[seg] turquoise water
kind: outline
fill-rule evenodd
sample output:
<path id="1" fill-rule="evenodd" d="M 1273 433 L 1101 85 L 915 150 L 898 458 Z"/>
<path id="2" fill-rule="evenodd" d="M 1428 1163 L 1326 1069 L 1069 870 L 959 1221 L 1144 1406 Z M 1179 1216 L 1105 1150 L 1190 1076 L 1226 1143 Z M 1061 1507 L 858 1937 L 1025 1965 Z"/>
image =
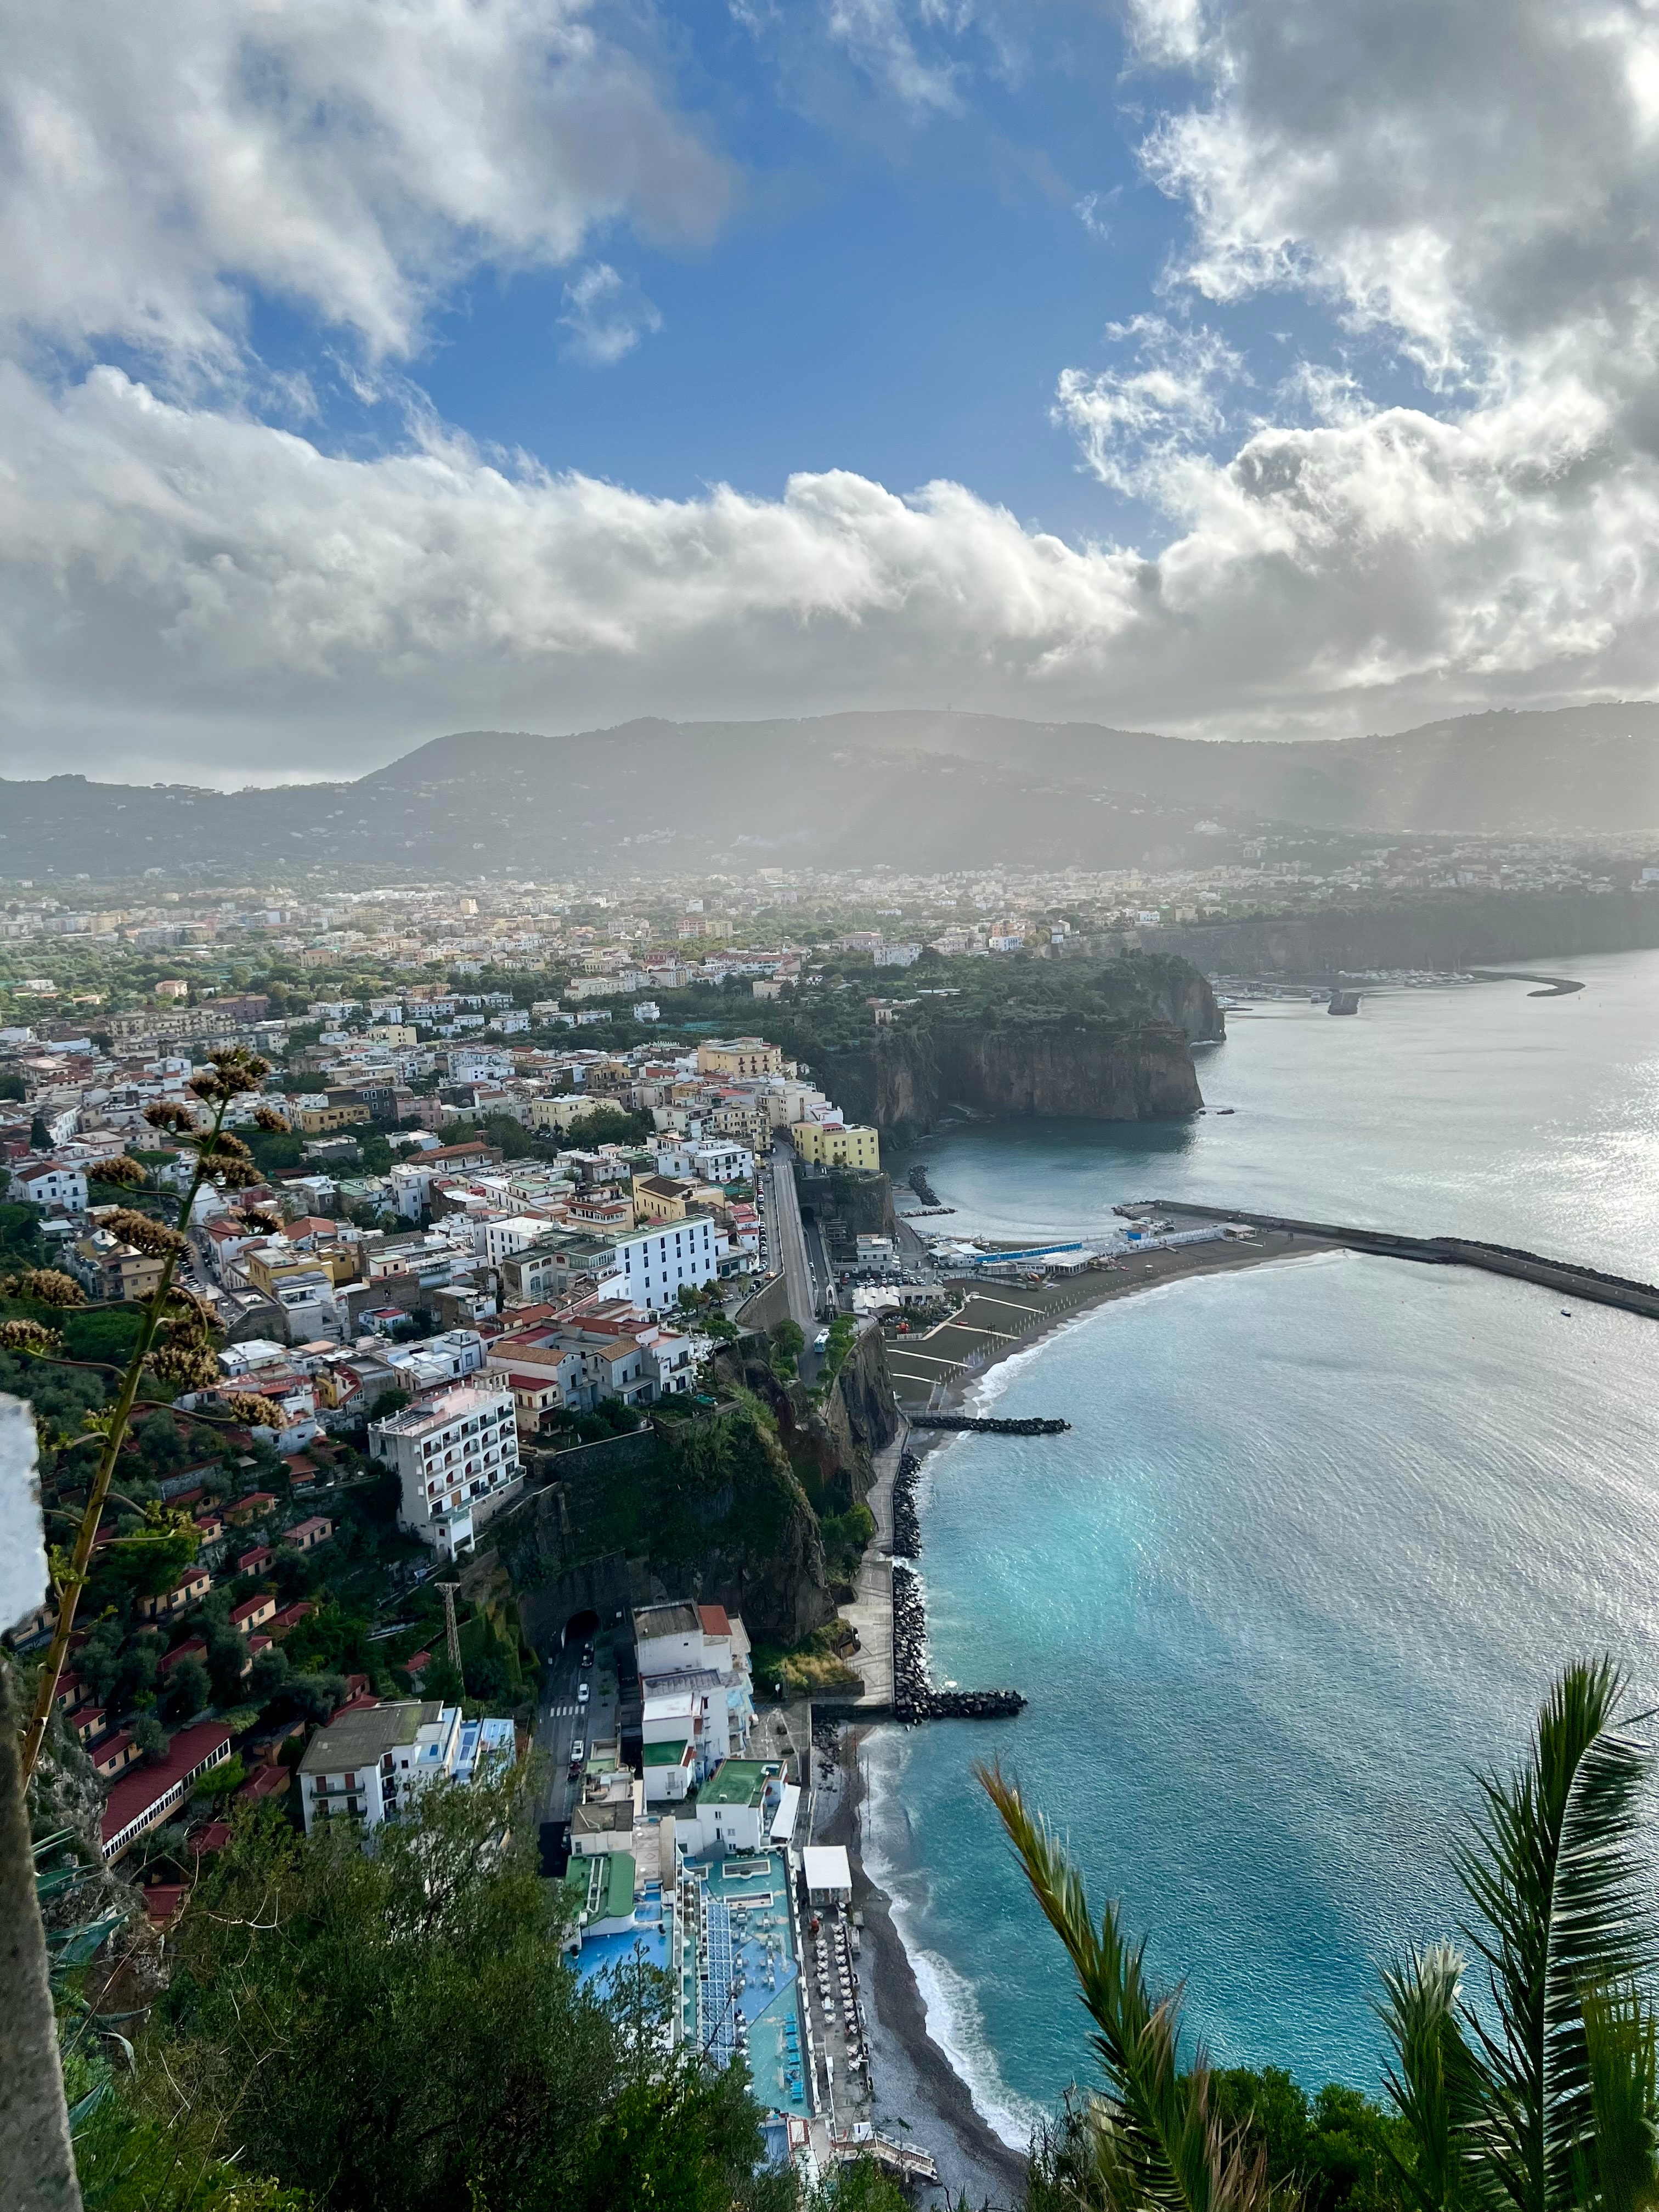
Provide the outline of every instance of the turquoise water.
<path id="1" fill-rule="evenodd" d="M 1370 2006 L 1377 1959 L 1452 1929 L 1458 1909 L 1444 1846 L 1473 1797 L 1469 1765 L 1515 1755 L 1542 1683 L 1565 1656 L 1613 1649 L 1650 1699 L 1659 1690 L 1659 1325 L 1482 1276 L 1339 1255 L 1175 1285 L 1091 1315 L 988 1379 L 1000 1411 L 1063 1413 L 1075 1426 L 1060 1439 L 962 1439 L 929 1458 L 921 1510 L 935 1668 L 944 1678 L 1020 1686 L 1032 1703 L 1018 1723 L 881 1731 L 868 1748 L 877 1808 L 867 1850 L 915 1960 L 935 2037 L 952 2053 L 986 2115 L 1014 2142 L 1089 2063 L 1067 1975 L 969 1771 L 973 1758 L 1000 1753 L 1067 1832 L 1096 1897 L 1120 1894 L 1160 1974 L 1188 1978 L 1188 2019 L 1222 2062 L 1286 2063 L 1304 2078 L 1377 2085 L 1382 2045 Z M 1055 1229 L 1137 1191 L 1194 1192 L 1342 1218 L 1459 1229 L 1653 1276 L 1659 1213 L 1657 957 L 1577 963 L 1596 985 L 1571 1001 L 1528 1001 L 1519 986 L 1373 1001 L 1354 1024 L 1294 1011 L 1240 1024 L 1206 1071 L 1206 1095 L 1241 1109 L 1154 1151 L 1141 1131 L 976 1130 L 927 1147 L 936 1184 L 966 1225 Z M 1579 1006 L 1571 1049 L 1546 1025 Z"/>

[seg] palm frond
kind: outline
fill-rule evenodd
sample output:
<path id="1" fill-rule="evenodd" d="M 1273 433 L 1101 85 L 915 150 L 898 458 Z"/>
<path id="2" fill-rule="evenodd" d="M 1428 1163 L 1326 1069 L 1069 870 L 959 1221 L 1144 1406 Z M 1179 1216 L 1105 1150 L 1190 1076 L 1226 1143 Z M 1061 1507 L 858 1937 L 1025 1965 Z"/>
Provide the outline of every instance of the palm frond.
<path id="1" fill-rule="evenodd" d="M 1388 2094 L 1411 2134 L 1415 2156 L 1413 2168 L 1401 2174 L 1405 2185 L 1423 2212 L 1455 2212 L 1489 2202 L 1491 2193 L 1481 2157 L 1486 2082 L 1483 2066 L 1467 2039 L 1458 2006 L 1465 1959 L 1453 1946 L 1441 1943 L 1382 1972 L 1385 1998 L 1375 2007 L 1395 2045 L 1395 2060 L 1383 2069 Z"/>
<path id="2" fill-rule="evenodd" d="M 1478 1777 L 1483 1803 L 1471 1841 L 1453 1852 L 1455 1870 L 1481 1920 L 1463 1931 L 1485 1961 L 1498 2019 L 1490 2026 L 1472 2010 L 1465 2014 L 1490 2077 L 1489 2160 L 1519 2212 L 1540 2212 L 1572 2200 L 1574 2154 L 1593 2156 L 1595 2119 L 1582 1993 L 1644 1975 L 1652 1966 L 1656 1943 L 1633 1840 L 1649 1752 L 1632 1731 L 1650 1716 L 1617 1720 L 1624 1680 L 1609 1659 L 1571 1666 L 1552 1686 L 1540 1715 L 1527 1765 L 1510 1777 Z"/>
<path id="3" fill-rule="evenodd" d="M 1659 2129 L 1656 2129 L 1656 2108 L 1659 2106 L 1659 2058 L 1654 2013 L 1633 1984 L 1585 1990 L 1583 2007 L 1594 2131 L 1593 2143 L 1572 2147 L 1573 2202 L 1604 2212 L 1646 2212 L 1659 2201 Z"/>
<path id="4" fill-rule="evenodd" d="M 1033 1813 L 999 1765 L 974 1770 L 1000 1814 L 1037 1902 L 1066 1948 L 1078 1980 L 1079 1996 L 1096 2027 L 1091 2041 L 1106 2081 L 1107 2096 L 1091 2107 L 1091 2182 L 1097 2203 L 1115 2212 L 1265 2212 L 1268 2197 L 1264 2155 L 1249 2150 L 1242 2130 L 1225 2128 L 1210 2109 L 1208 2069 L 1201 2049 L 1187 2073 L 1180 2068 L 1181 1989 L 1155 1993 L 1144 1970 L 1145 1943 L 1132 1944 L 1124 1934 L 1116 1903 L 1108 1903 L 1096 1928 L 1080 1875 L 1042 1817 Z"/>

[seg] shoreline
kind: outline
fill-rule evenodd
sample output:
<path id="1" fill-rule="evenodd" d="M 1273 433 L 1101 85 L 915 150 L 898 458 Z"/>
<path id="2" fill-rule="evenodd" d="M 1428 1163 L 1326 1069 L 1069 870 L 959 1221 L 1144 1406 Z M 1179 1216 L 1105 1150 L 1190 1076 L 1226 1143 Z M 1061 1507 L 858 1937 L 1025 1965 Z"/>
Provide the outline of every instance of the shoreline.
<path id="1" fill-rule="evenodd" d="M 1341 1249 L 1328 1237 L 1264 1227 L 1249 1239 L 1185 1246 L 1151 1253 L 1113 1271 L 1104 1271 L 1064 1286 L 1074 1294 L 1066 1304 L 1056 1304 L 1050 1316 L 1020 1337 L 994 1347 L 971 1372 L 955 1376 L 943 1385 L 940 1402 L 927 1410 L 950 1412 L 969 1411 L 967 1401 L 1000 1366 L 1040 1347 L 1062 1330 L 1086 1319 L 1105 1304 L 1182 1280 L 1312 1256 Z M 951 1439 L 952 1431 L 911 1430 L 908 1411 L 896 1397 L 908 1448 L 919 1456 Z M 889 1349 L 905 1340 L 888 1340 Z"/>
<path id="2" fill-rule="evenodd" d="M 836 1756 L 848 1777 L 834 1815 L 823 1826 L 821 1840 L 847 1845 L 853 1877 L 852 1909 L 863 1916 L 864 1968 L 866 1965 L 874 1999 L 868 2010 L 878 2125 L 889 2134 L 901 2132 L 899 2119 L 908 2120 L 914 2141 L 934 2154 L 945 2200 L 954 2204 L 965 2191 L 970 2207 L 1015 2208 L 1024 2200 L 1026 2155 L 1011 2148 L 981 2116 L 966 2081 L 929 2033 L 927 2005 L 908 1950 L 893 1920 L 891 1898 L 872 1880 L 863 1858 L 866 1788 L 859 1749 L 869 1729 L 851 1723 L 840 1730 Z"/>
<path id="3" fill-rule="evenodd" d="M 888 1717 L 845 1719 L 839 1731 L 836 1758 L 848 1778 L 819 1840 L 847 1845 L 854 1881 L 853 1907 L 862 1913 L 873 2003 L 869 2008 L 877 2120 L 892 2133 L 902 2116 L 939 2164 L 942 2191 L 952 2203 L 965 2191 L 970 2206 L 1015 2207 L 1023 2200 L 1027 2159 L 992 2127 L 976 2107 L 970 2085 L 930 2031 L 927 2006 L 909 1954 L 894 1918 L 892 1899 L 872 1877 L 863 1858 L 866 1822 L 874 1796 L 858 1753 L 872 1728 L 902 1725 Z M 1315 1256 L 1334 1249 L 1322 1239 L 1264 1231 L 1258 1241 L 1182 1247 L 1146 1255 L 1134 1267 L 1095 1278 L 1086 1294 L 1057 1308 L 1042 1326 L 996 1348 L 973 1373 L 953 1379 L 943 1392 L 945 1410 L 960 1410 L 1002 1367 L 1037 1352 L 1067 1328 L 1083 1323 L 1107 1303 L 1201 1276 Z M 907 1449 L 919 1459 L 957 1440 L 959 1431 L 914 1430 L 900 1405 L 901 1433 L 883 1452 L 870 1503 L 878 1520 L 877 1544 L 891 1557 L 893 1481 L 899 1454 Z"/>

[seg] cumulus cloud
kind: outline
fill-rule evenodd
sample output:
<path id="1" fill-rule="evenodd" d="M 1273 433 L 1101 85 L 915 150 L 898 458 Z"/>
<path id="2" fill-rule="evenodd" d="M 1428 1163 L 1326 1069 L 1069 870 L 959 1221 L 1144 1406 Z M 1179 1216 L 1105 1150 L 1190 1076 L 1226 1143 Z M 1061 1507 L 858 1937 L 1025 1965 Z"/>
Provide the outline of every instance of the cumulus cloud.
<path id="1" fill-rule="evenodd" d="M 1117 546 L 1070 546 L 947 482 L 903 498 L 849 472 L 797 475 L 775 500 L 721 488 L 679 501 L 488 456 L 435 430 L 406 453 L 367 460 L 332 458 L 294 433 L 159 398 L 117 371 L 102 368 L 58 399 L 11 370 L 0 383 L 0 667 L 18 744 L 139 731 L 146 712 L 172 728 L 175 756 L 192 728 L 282 738 L 283 768 L 361 766 L 394 743 L 458 724 L 571 727 L 644 712 L 711 715 L 969 698 L 989 708 L 1249 731 L 1353 714 L 1437 712 L 1463 698 L 1627 691 L 1649 667 L 1659 470 L 1571 482 L 1599 435 L 1595 411 L 1523 400 L 1462 424 L 1398 409 L 1343 426 L 1255 432 L 1227 462 L 1195 451 L 1170 464 L 1166 485 L 1183 527 L 1156 561 Z"/>
<path id="2" fill-rule="evenodd" d="M 1068 368 L 1060 379 L 1054 416 L 1076 435 L 1091 469 L 1102 483 L 1126 494 L 1159 495 L 1172 462 L 1224 432 L 1229 419 L 1224 393 L 1248 378 L 1243 358 L 1212 328 L 1177 326 L 1161 315 L 1146 314 L 1108 328 L 1110 340 L 1135 348 L 1137 366 L 1093 374 Z"/>
<path id="3" fill-rule="evenodd" d="M 654 334 L 662 329 L 662 314 L 632 280 L 622 276 L 612 265 L 600 261 L 582 270 L 564 289 L 565 313 L 558 319 L 571 334 L 565 348 L 567 354 L 596 366 L 612 366 L 634 349 L 643 336 Z"/>
<path id="4" fill-rule="evenodd" d="M 1652 19 L 1618 0 L 1514 0 L 1498 39 L 1480 0 L 1135 0 L 1134 26 L 1164 106 L 1142 148 L 1148 173 L 1191 216 L 1159 306 L 1115 326 L 1109 363 L 1065 369 L 1054 403 L 1088 473 L 1154 517 L 1149 547 L 1063 543 L 952 483 L 901 494 L 847 472 L 799 473 L 769 499 L 722 488 L 669 501 L 474 447 L 413 408 L 406 447 L 367 459 L 331 453 L 307 434 L 302 388 L 282 429 L 183 380 L 94 366 L 50 384 L 16 364 L 0 371 L 0 683 L 18 762 L 127 747 L 124 764 L 229 728 L 284 766 L 343 768 L 458 722 L 567 727 L 651 711 L 691 716 L 970 698 L 988 708 L 1214 731 L 1386 726 L 1466 705 L 1651 692 L 1659 599 L 1659 272 L 1651 268 L 1659 77 Z M 464 264 L 575 264 L 565 301 L 570 342 L 614 359 L 653 324 L 595 236 L 613 222 L 696 230 L 718 218 L 726 173 L 572 0 L 309 0 L 230 11 L 180 0 L 168 40 L 98 0 L 62 22 L 13 14 L 0 158 L 0 295 L 21 330 L 88 349 L 103 335 L 236 368 L 243 285 L 287 294 L 358 337 L 369 376 L 416 343 L 425 306 Z M 840 46 L 921 116 L 962 95 L 944 35 L 968 21 L 930 0 L 828 0 Z M 1287 356 L 1253 380 L 1227 319 L 1240 301 L 1270 290 L 1314 295 L 1351 330 L 1336 363 Z M 1382 404 L 1356 364 L 1395 356 L 1422 404 Z"/>
<path id="5" fill-rule="evenodd" d="M 167 7 L 91 0 L 60 10 L 3 0 L 0 14 L 8 65 L 0 85 L 0 310 L 13 326 L 75 344 L 111 337 L 225 367 L 235 362 L 245 312 L 239 288 L 251 283 L 356 334 L 374 355 L 408 352 L 433 295 L 471 265 L 561 265 L 579 255 L 596 227 L 623 217 L 664 239 L 704 238 L 719 220 L 730 191 L 727 167 L 663 101 L 641 65 L 594 31 L 584 0 L 283 0 L 282 6 L 171 0 Z"/>

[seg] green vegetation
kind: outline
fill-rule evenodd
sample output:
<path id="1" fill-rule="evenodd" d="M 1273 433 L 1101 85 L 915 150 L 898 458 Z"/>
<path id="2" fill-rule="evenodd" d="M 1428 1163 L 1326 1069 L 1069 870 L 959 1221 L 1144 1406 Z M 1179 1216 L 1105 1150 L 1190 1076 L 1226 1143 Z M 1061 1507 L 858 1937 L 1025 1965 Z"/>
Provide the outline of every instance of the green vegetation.
<path id="1" fill-rule="evenodd" d="M 635 2205 L 670 2212 L 793 2212 L 801 2202 L 794 2176 L 763 2168 L 760 2115 L 738 2066 L 718 2073 L 686 2049 L 665 2051 L 655 2032 L 670 1995 L 667 1978 L 642 1965 L 601 1992 L 580 1987 L 562 1946 L 562 1888 L 538 1877 L 530 1808 L 539 1778 L 532 1768 L 492 1789 L 433 1788 L 411 1819 L 383 1830 L 371 1855 L 342 1823 L 307 1841 L 271 1814 L 236 1817 L 231 1844 L 204 1875 L 170 1942 L 173 1977 L 137 2034 L 131 2068 L 114 2077 L 76 2136 L 77 2160 L 90 2212 L 595 2212 Z M 836 2187 L 814 2212 L 899 2212 L 902 2198 L 867 2176 Z"/>
<path id="2" fill-rule="evenodd" d="M 1646 1862 L 1634 1848 L 1653 1763 L 1620 1711 L 1623 1680 L 1606 1661 L 1568 1668 L 1549 1691 L 1522 1769 L 1481 1778 L 1482 1809 L 1452 1857 L 1471 1915 L 1465 1931 L 1486 1972 L 1478 2009 L 1463 1997 L 1464 1955 L 1447 1942 L 1414 1951 L 1383 1969 L 1378 2009 L 1394 2045 L 1388 2118 L 1351 2092 L 1330 2087 L 1311 2104 L 1281 2072 L 1216 2075 L 1201 2053 L 1183 2067 L 1181 1990 L 1156 1990 L 1113 1903 L 1093 1920 L 1079 1875 L 1050 1830 L 998 1768 L 978 1768 L 1042 1910 L 1069 1954 L 1105 2081 L 1103 2092 L 1074 2104 L 1035 2157 L 1032 2207 L 1160 2208 L 1160 2212 L 1246 2212 L 1291 2200 L 1317 2212 L 1339 2205 L 1434 2212 L 1636 2212 L 1659 2201 L 1659 2025 L 1650 1983 L 1656 1952 Z"/>
<path id="3" fill-rule="evenodd" d="M 781 1683 L 784 1694 L 791 1698 L 817 1697 L 837 1691 L 857 1691 L 862 1687 L 861 1679 L 847 1662 L 854 1644 L 854 1632 L 839 1618 L 826 1624 L 788 1647 L 757 1642 L 753 1650 L 751 1661 L 756 1685 L 765 1692 Z"/>
<path id="4" fill-rule="evenodd" d="M 798 1370 L 799 1358 L 805 1345 L 805 1334 L 799 1325 L 791 1319 L 787 1319 L 774 1325 L 769 1334 L 772 1346 L 770 1362 L 772 1373 L 780 1380 L 793 1380 Z"/>

